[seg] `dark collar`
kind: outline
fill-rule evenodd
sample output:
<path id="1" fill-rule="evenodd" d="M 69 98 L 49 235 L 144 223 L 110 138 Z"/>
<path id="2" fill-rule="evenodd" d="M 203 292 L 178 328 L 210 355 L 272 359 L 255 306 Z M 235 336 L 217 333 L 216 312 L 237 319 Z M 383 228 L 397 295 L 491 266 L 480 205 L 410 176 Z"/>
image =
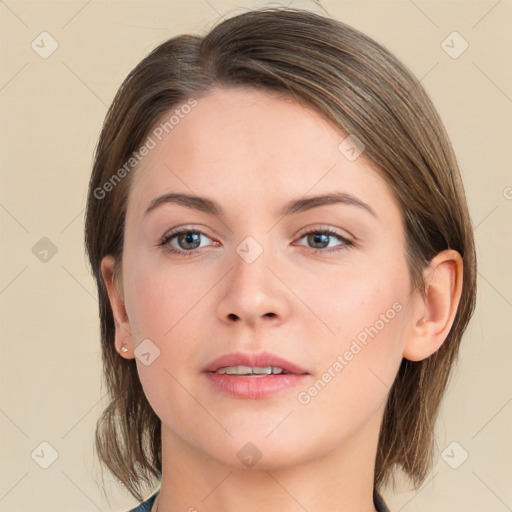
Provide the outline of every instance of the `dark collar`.
<path id="1" fill-rule="evenodd" d="M 147 500 L 134 509 L 129 512 L 146 512 L 150 511 L 153 504 L 156 498 L 159 493 L 160 489 L 156 492 Z M 373 498 L 375 507 L 378 512 L 390 512 L 385 502 L 381 496 L 377 491 L 374 491 Z"/>
<path id="2" fill-rule="evenodd" d="M 377 491 L 374 491 L 373 497 L 374 501 L 375 508 L 376 508 L 378 512 L 390 512 L 390 511 L 382 497 Z"/>

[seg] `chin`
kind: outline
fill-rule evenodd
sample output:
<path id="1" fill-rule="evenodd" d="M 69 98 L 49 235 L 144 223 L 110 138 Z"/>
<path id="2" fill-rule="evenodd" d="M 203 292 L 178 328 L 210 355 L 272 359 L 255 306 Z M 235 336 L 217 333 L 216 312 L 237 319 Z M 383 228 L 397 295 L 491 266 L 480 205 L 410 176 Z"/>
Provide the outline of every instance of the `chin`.
<path id="1" fill-rule="evenodd" d="M 312 439 L 311 435 L 306 435 L 301 439 L 288 436 L 285 443 L 282 438 L 276 439 L 266 438 L 260 434 L 259 435 L 237 436 L 224 445 L 215 445 L 215 447 L 204 447 L 205 452 L 219 463 L 236 469 L 257 470 L 271 471 L 285 469 L 301 464 L 318 456 L 319 447 L 307 443 L 307 439 Z"/>

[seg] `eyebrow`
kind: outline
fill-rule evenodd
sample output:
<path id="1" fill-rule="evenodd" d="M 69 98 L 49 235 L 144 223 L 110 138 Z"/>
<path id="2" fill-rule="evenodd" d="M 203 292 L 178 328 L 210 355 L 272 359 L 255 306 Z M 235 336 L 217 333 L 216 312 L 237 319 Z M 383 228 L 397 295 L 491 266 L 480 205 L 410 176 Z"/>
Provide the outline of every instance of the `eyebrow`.
<path id="1" fill-rule="evenodd" d="M 344 204 L 358 207 L 366 211 L 376 218 L 379 218 L 371 206 L 354 196 L 347 193 L 337 192 L 292 200 L 283 206 L 280 212 L 281 216 L 287 216 L 305 211 L 322 206 L 336 204 Z M 217 216 L 222 216 L 223 212 L 222 208 L 212 200 L 194 195 L 179 193 L 169 193 L 153 199 L 145 211 L 144 216 L 164 204 L 173 203 L 191 209 Z"/>

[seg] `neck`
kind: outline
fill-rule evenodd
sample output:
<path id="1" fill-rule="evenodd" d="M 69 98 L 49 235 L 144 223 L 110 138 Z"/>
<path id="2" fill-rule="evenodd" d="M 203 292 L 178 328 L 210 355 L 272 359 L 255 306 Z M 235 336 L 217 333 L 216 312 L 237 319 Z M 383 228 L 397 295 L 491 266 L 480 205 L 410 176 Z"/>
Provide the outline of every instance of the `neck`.
<path id="1" fill-rule="evenodd" d="M 181 511 L 196 512 L 233 511 L 259 512 L 263 509 L 284 511 L 307 510 L 326 510 L 338 512 L 375 512 L 373 500 L 373 488 L 374 468 L 380 422 L 380 418 L 375 418 L 350 439 L 326 454 L 283 468 L 237 468 L 225 465 L 197 450 L 177 437 L 162 424 L 162 450 L 163 462 L 161 486 L 158 503 L 159 512 L 174 512 Z"/>

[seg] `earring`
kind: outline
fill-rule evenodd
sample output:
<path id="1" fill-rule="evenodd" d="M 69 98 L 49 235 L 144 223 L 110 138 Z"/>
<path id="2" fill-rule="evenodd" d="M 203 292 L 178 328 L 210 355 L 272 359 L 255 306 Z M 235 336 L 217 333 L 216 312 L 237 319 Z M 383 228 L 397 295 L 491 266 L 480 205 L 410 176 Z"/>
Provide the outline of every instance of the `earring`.
<path id="1" fill-rule="evenodd" d="M 121 349 L 121 351 L 125 353 L 128 352 L 128 348 L 126 346 L 126 342 L 123 342 Z"/>

